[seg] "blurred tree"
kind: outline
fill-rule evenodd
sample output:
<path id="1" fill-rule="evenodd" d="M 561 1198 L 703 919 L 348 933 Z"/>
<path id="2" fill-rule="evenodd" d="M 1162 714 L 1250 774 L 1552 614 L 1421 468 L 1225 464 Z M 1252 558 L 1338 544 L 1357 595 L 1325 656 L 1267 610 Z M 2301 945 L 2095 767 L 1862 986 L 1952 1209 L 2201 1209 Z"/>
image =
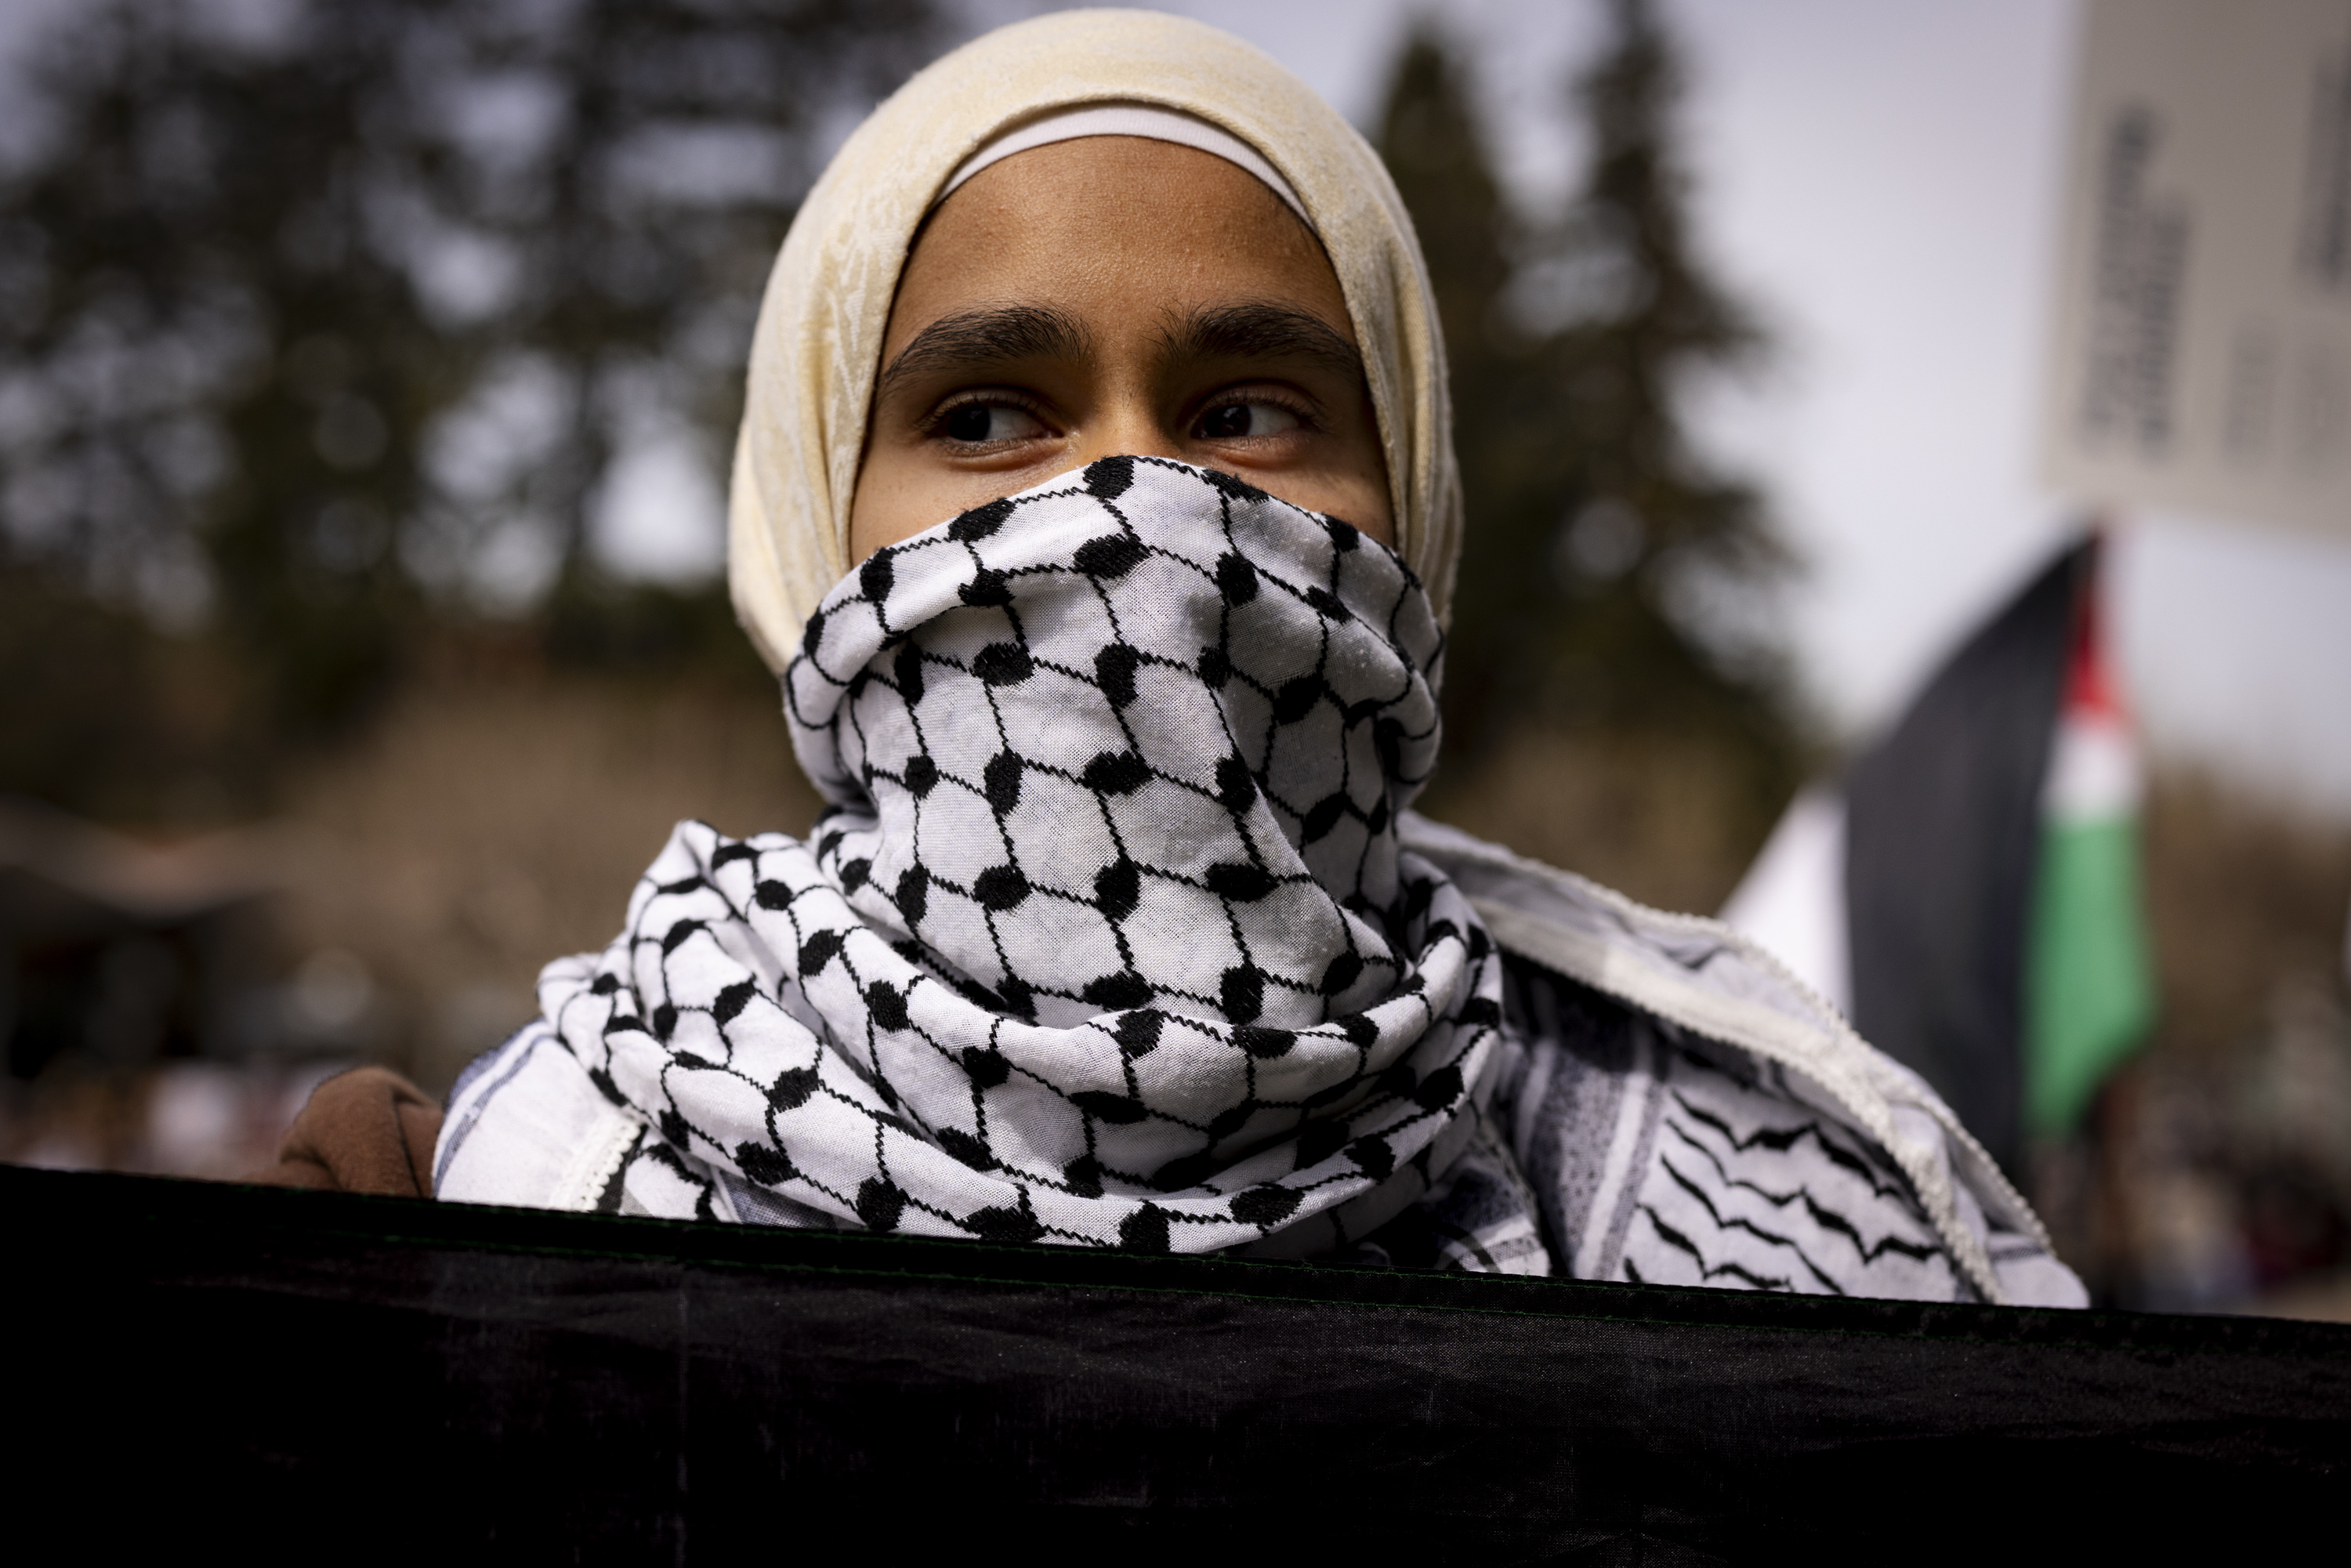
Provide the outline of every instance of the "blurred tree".
<path id="1" fill-rule="evenodd" d="M 1567 211 L 1548 222 L 1521 219 L 1503 199 L 1478 128 L 1472 84 L 1433 29 L 1412 36 L 1395 70 L 1378 141 L 1426 246 L 1447 346 L 1468 527 L 1448 651 L 1447 716 L 1454 744 L 1473 755 L 1528 722 L 1596 737 L 1698 736 L 1737 774 L 1761 832 L 1798 779 L 1802 758 L 1769 632 L 1769 587 L 1789 563 L 1751 487 L 1715 472 L 1692 446 L 1681 403 L 1698 376 L 1751 365 L 1764 345 L 1755 323 L 1705 273 L 1692 252 L 1687 224 L 1688 181 L 1676 146 L 1673 113 L 1683 80 L 1676 54 L 1648 0 L 1610 0 L 1611 37 L 1574 89 L 1588 142 L 1588 170 Z"/>
<path id="2" fill-rule="evenodd" d="M 313 733 L 352 717 L 391 680 L 426 613 L 453 607 L 512 612 L 554 599 L 569 642 L 589 651 L 705 641 L 703 608 L 632 610 L 615 637 L 581 629 L 619 599 L 596 582 L 590 537 L 619 465 L 644 450 L 689 455 L 715 479 L 732 432 L 749 327 L 774 250 L 831 136 L 922 57 L 932 42 L 925 0 L 340 0 L 279 6 L 120 2 L 83 7 L 47 37 L 32 71 L 36 147 L 0 176 L 0 561 L 176 622 L 214 621 L 263 678 L 268 733 Z"/>

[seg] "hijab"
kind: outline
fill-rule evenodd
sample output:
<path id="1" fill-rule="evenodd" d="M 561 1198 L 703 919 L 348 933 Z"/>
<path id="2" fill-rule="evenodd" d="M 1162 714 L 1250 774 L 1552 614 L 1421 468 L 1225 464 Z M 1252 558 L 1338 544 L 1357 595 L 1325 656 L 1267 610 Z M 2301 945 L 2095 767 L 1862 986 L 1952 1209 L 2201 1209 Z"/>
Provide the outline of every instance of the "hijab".
<path id="1" fill-rule="evenodd" d="M 978 155 L 1025 126 L 1089 105 L 1137 105 L 1180 112 L 1231 138 L 1270 168 L 1322 244 L 1337 277 L 1364 363 L 1388 476 L 1397 551 L 1423 581 L 1441 624 L 1447 612 L 1462 522 L 1442 344 L 1424 262 L 1405 209 L 1376 152 L 1319 96 L 1263 53 L 1203 23 L 1146 11 L 1088 10 L 1056 14 L 996 30 L 935 62 L 893 94 L 850 137 L 802 204 L 772 271 L 757 325 L 730 490 L 729 577 L 737 613 L 768 665 L 781 674 L 818 605 L 849 570 L 849 522 L 884 335 L 898 281 L 923 220 Z"/>

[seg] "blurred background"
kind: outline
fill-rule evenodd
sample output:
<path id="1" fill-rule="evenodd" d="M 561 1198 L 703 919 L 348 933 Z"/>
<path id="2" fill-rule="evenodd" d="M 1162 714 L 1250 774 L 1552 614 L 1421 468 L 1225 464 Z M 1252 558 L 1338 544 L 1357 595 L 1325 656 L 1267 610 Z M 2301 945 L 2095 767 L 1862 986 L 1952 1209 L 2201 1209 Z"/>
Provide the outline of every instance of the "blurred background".
<path id="1" fill-rule="evenodd" d="M 737 833 L 803 828 L 816 807 L 723 589 L 723 487 L 753 314 L 796 200 L 865 110 L 925 59 L 1034 5 L 946 0 L 9 0 L 0 6 L 0 1160 L 219 1177 L 257 1168 L 319 1077 L 362 1060 L 391 1063 L 433 1092 L 530 1016 L 538 966 L 611 937 L 635 877 L 681 816 Z M 2075 533 L 2084 519 L 2036 479 L 2035 440 L 2082 7 L 2057 0 L 1888 7 L 1856 0 L 1222 4 L 1172 5 L 1258 42 L 1326 94 L 1386 156 L 1426 244 L 1448 339 L 1471 527 L 1447 685 L 1448 759 L 1425 810 L 1667 908 L 1717 911 L 1797 792 L 1882 735 L 1940 661 Z M 2079 1116 L 2010 1161 L 2102 1301 L 2166 1309 L 2341 1313 L 2351 1295 L 2351 1020 L 2345 994 L 2351 846 L 2351 545 L 2150 510 L 2111 518 L 2102 601 L 2150 770 L 2139 829 L 2158 997 L 2155 1025 Z"/>

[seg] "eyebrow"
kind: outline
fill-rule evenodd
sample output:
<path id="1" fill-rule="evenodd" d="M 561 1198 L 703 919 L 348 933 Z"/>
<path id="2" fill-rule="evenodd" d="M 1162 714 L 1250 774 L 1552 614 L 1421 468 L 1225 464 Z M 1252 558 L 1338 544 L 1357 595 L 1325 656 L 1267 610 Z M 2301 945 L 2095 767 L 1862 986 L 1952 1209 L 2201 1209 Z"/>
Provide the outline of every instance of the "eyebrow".
<path id="1" fill-rule="evenodd" d="M 940 370 L 1039 359 L 1075 360 L 1083 358 L 1089 346 L 1082 324 L 1067 313 L 1049 307 L 1010 306 L 976 310 L 942 319 L 924 328 L 892 361 L 880 377 L 879 391 L 885 393 L 907 376 Z"/>
<path id="2" fill-rule="evenodd" d="M 1067 312 L 1043 306 L 1007 306 L 979 309 L 945 318 L 922 329 L 883 372 L 876 390 L 885 396 L 900 381 L 926 372 L 998 365 L 1026 360 L 1081 360 L 1090 348 L 1083 324 Z M 1168 360 L 1303 358 L 1359 384 L 1366 375 L 1358 348 L 1321 319 L 1295 307 L 1259 301 L 1199 308 L 1170 318 L 1161 331 L 1161 352 Z"/>
<path id="3" fill-rule="evenodd" d="M 1358 383 L 1366 380 L 1364 361 L 1355 344 L 1320 319 L 1300 308 L 1269 302 L 1248 302 L 1201 308 L 1170 320 L 1163 332 L 1164 353 L 1175 360 L 1301 358 L 1320 363 L 1326 369 Z"/>

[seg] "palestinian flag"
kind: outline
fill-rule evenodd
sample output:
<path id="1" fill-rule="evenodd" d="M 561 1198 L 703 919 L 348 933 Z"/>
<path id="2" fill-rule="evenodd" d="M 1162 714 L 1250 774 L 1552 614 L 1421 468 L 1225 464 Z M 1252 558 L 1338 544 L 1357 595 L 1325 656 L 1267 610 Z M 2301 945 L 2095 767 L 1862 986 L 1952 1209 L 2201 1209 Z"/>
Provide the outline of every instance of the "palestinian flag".
<path id="1" fill-rule="evenodd" d="M 2143 1039 L 2155 1021 L 2155 988 L 2143 908 L 2137 815 L 2143 784 L 2138 751 L 2108 666 L 2096 595 L 2085 590 L 2074 618 L 2074 635 L 2042 805 L 2042 838 L 2029 917 L 2025 982 L 2023 1111 L 2027 1131 L 2044 1136 L 2074 1126 L 2104 1076 Z"/>
<path id="2" fill-rule="evenodd" d="M 2140 775 L 2136 747 L 2108 666 L 2097 604 L 2098 541 L 2093 536 L 2068 547 L 1956 653 L 1885 738 L 1852 765 L 1840 785 L 1814 786 L 1794 803 L 1724 911 L 1724 919 L 1759 939 L 1849 1014 L 1863 1037 L 1925 1075 L 2001 1163 L 2015 1170 L 2026 1134 L 2057 1134 L 2073 1126 L 2106 1072 L 2142 1039 L 2153 1019 L 2154 992 L 2140 892 L 2137 820 Z"/>

